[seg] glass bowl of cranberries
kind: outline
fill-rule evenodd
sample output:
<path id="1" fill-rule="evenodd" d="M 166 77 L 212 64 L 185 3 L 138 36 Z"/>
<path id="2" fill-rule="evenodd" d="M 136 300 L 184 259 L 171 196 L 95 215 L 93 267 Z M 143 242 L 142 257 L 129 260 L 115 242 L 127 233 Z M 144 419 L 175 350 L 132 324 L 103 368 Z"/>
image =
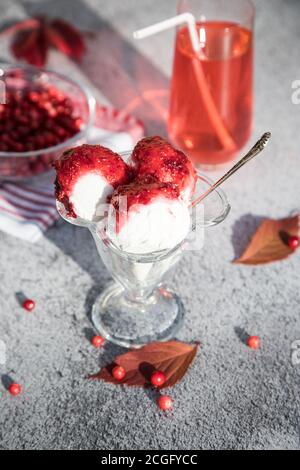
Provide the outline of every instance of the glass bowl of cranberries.
<path id="1" fill-rule="evenodd" d="M 16 180 L 30 178 L 50 170 L 53 162 L 61 153 L 71 147 L 84 143 L 88 132 L 94 121 L 95 109 L 95 100 L 89 89 L 59 73 L 28 67 L 9 65 L 0 65 L 0 180 Z"/>

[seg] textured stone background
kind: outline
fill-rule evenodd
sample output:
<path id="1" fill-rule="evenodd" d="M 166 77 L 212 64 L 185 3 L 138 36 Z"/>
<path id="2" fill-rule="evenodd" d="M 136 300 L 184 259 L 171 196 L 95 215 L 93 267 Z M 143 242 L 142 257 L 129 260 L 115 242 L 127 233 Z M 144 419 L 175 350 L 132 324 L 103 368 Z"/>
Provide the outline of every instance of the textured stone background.
<path id="1" fill-rule="evenodd" d="M 119 350 L 111 346 L 105 347 L 100 353 L 92 348 L 87 339 L 91 326 L 87 317 L 92 301 L 109 279 L 88 232 L 60 221 L 48 231 L 42 242 L 32 245 L 0 233 L 1 304 L 0 311 L 0 339 L 7 343 L 7 364 L 0 369 L 2 379 L 0 405 L 0 448 L 19 449 L 217 449 L 221 448 L 272 449 L 299 449 L 300 434 L 299 405 L 300 367 L 291 364 L 291 343 L 300 337 L 299 253 L 286 261 L 269 266 L 256 268 L 232 265 L 231 260 L 243 250 L 260 217 L 269 216 L 282 217 L 299 208 L 299 136 L 300 107 L 291 103 L 291 82 L 300 78 L 300 2 L 296 0 L 257 1 L 256 50 L 256 116 L 253 140 L 265 130 L 273 131 L 273 141 L 263 157 L 252 163 L 226 185 L 233 212 L 224 224 L 207 231 L 205 249 L 199 254 L 187 254 L 175 273 L 173 285 L 185 302 L 187 313 L 185 325 L 179 336 L 182 340 L 201 340 L 202 347 L 192 368 L 183 382 L 170 391 L 175 400 L 175 411 L 168 417 L 162 416 L 149 395 L 142 390 L 122 389 L 101 383 L 88 383 L 83 376 L 93 372 Z M 135 44 L 131 38 L 132 30 L 173 14 L 176 1 L 155 2 L 151 0 L 89 0 L 31 1 L 0 0 L 0 17 L 2 22 L 41 12 L 62 16 L 84 29 L 94 29 L 98 34 L 90 43 L 89 51 L 80 69 L 57 54 L 52 54 L 49 66 L 81 78 L 91 85 L 103 98 L 119 107 L 127 107 L 147 121 L 148 132 L 163 131 L 163 125 L 149 101 L 165 102 L 172 57 L 172 32 Z M 15 296 L 17 291 L 23 291 L 38 302 L 34 314 L 28 315 L 21 310 Z M 240 330 L 262 336 L 262 348 L 257 352 L 250 351 L 240 340 Z M 24 385 L 23 395 L 13 400 L 5 391 L 8 375 Z M 4 40 L 0 56 L 7 57 Z"/>

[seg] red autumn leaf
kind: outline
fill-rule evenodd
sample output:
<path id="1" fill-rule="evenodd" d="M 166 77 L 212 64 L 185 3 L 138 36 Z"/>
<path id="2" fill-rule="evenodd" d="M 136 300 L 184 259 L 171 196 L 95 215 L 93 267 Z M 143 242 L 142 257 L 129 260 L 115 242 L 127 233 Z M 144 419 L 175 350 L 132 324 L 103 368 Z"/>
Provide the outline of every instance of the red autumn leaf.
<path id="1" fill-rule="evenodd" d="M 290 255 L 295 251 L 289 246 L 288 241 L 290 236 L 299 236 L 300 219 L 300 215 L 295 216 L 279 220 L 266 219 L 262 223 L 254 235 L 249 245 L 241 257 L 233 262 L 239 264 L 257 265 L 264 264 L 284 259 Z"/>
<path id="2" fill-rule="evenodd" d="M 74 27 L 65 21 L 58 19 L 49 20 L 44 17 L 37 17 L 25 20 L 2 30 L 2 34 L 14 34 L 11 45 L 12 52 L 16 58 L 24 60 L 32 65 L 41 66 L 45 65 L 49 48 L 53 47 L 57 49 L 61 52 L 75 60 L 80 60 L 85 52 L 85 45 L 83 35 Z"/>
<path id="3" fill-rule="evenodd" d="M 85 45 L 82 36 L 73 26 L 62 20 L 57 19 L 52 21 L 49 25 L 47 32 L 50 43 L 59 50 L 66 55 L 71 57 L 79 61 L 85 51 Z"/>
<path id="4" fill-rule="evenodd" d="M 37 30 L 20 32 L 15 38 L 11 46 L 12 51 L 16 58 L 26 60 L 27 63 L 40 67 L 41 67 L 46 63 L 48 46 L 47 45 L 44 33 L 42 30 L 36 29 Z"/>
<path id="5" fill-rule="evenodd" d="M 88 377 L 94 380 L 103 380 L 110 383 L 131 386 L 144 387 L 150 385 L 150 377 L 154 371 L 159 370 L 163 372 L 166 377 L 166 382 L 159 388 L 171 387 L 181 380 L 184 376 L 195 357 L 198 348 L 198 344 L 192 344 L 192 345 L 177 341 L 171 341 L 167 342 L 156 342 L 148 344 L 140 349 L 130 351 L 115 358 L 114 362 L 104 367 L 96 374 Z M 125 378 L 121 381 L 117 381 L 112 375 L 112 369 L 117 365 L 122 366 L 126 371 Z"/>

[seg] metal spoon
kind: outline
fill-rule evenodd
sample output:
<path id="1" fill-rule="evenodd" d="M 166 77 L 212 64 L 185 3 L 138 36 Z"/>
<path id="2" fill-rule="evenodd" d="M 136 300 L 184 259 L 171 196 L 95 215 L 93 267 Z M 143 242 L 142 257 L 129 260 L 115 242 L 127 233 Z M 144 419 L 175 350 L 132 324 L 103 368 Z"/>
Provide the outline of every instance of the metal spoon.
<path id="1" fill-rule="evenodd" d="M 230 177 L 244 165 L 257 155 L 262 152 L 267 145 L 271 137 L 271 132 L 266 132 L 256 143 L 247 154 L 243 157 L 225 174 L 208 189 L 205 193 L 200 196 L 194 201 L 191 204 L 192 207 L 199 203 L 215 190 L 217 188 L 221 185 Z"/>

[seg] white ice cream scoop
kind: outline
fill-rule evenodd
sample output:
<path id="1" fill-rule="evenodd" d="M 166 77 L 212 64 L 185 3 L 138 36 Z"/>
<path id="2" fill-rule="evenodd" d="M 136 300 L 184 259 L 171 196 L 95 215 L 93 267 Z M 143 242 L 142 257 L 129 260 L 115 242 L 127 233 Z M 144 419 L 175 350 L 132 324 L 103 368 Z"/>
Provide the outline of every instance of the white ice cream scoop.
<path id="1" fill-rule="evenodd" d="M 122 250 L 129 253 L 146 254 L 162 250 L 171 249 L 181 242 L 187 235 L 189 231 L 191 221 L 190 212 L 187 206 L 178 196 L 178 188 L 169 183 L 138 184 L 133 183 L 124 187 L 115 192 L 112 198 L 112 203 L 110 207 L 107 224 L 107 234 L 111 241 Z"/>
<path id="2" fill-rule="evenodd" d="M 56 174 L 55 188 L 56 190 L 56 199 L 65 206 L 67 216 L 74 218 L 79 217 L 89 221 L 93 221 L 103 214 L 108 196 L 112 194 L 115 188 L 130 181 L 132 177 L 132 171 L 119 155 L 108 148 L 98 145 L 83 145 L 67 151 L 55 162 Z"/>
<path id="3" fill-rule="evenodd" d="M 77 216 L 83 219 L 92 221 L 103 215 L 104 215 L 106 202 L 109 195 L 113 193 L 114 189 L 102 175 L 94 173 L 87 173 L 79 178 L 75 184 L 71 193 L 69 199 Z"/>

